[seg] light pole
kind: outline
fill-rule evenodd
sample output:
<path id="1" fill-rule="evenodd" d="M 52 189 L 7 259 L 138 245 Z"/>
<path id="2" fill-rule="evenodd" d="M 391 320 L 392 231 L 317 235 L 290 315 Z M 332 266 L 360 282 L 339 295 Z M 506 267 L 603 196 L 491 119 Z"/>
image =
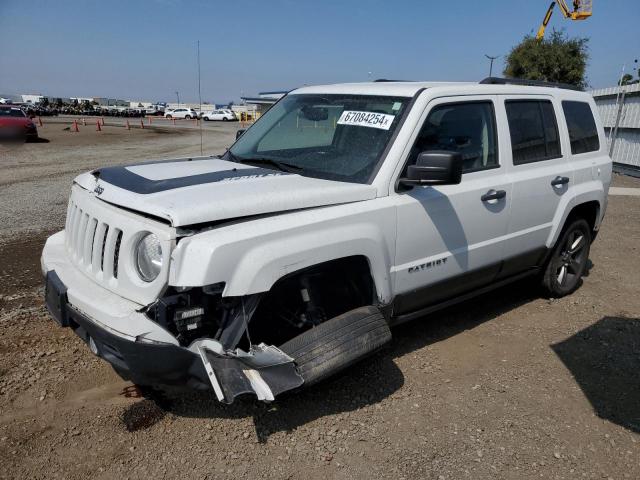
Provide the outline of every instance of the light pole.
<path id="1" fill-rule="evenodd" d="M 176 93 L 178 106 L 180 106 L 180 100 L 179 93 L 178 91 L 174 92 Z"/>
<path id="2" fill-rule="evenodd" d="M 489 59 L 490 61 L 490 68 L 489 77 L 492 77 L 492 71 L 493 63 L 495 59 L 499 58 L 499 54 L 498 56 L 492 56 L 485 54 L 485 57 Z"/>

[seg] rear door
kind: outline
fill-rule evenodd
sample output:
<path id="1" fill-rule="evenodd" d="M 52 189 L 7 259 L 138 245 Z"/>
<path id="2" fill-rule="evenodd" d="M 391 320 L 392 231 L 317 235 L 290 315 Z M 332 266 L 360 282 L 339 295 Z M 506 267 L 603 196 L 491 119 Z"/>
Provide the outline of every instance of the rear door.
<path id="1" fill-rule="evenodd" d="M 509 173 L 513 186 L 511 213 L 508 230 L 508 239 L 505 243 L 505 262 L 500 274 L 500 278 L 512 275 L 539 265 L 547 250 L 547 243 L 554 224 L 554 218 L 559 211 L 559 207 L 573 180 L 573 174 L 561 139 L 566 137 L 564 124 L 558 123 L 558 114 L 561 110 L 558 102 L 551 96 L 502 96 L 500 106 L 507 120 L 509 147 L 505 153 L 509 166 Z"/>
<path id="2" fill-rule="evenodd" d="M 402 315 L 439 302 L 487 284 L 494 280 L 500 268 L 504 247 L 503 243 L 507 229 L 511 199 L 511 188 L 503 155 L 504 145 L 496 116 L 496 97 L 492 96 L 441 97 L 430 102 L 424 114 L 407 160 L 407 165 L 414 163 L 419 152 L 431 150 L 447 150 L 459 152 L 463 157 L 463 176 L 459 185 L 421 186 L 400 193 L 398 200 L 396 260 L 394 270 L 396 298 L 394 305 L 394 315 Z"/>

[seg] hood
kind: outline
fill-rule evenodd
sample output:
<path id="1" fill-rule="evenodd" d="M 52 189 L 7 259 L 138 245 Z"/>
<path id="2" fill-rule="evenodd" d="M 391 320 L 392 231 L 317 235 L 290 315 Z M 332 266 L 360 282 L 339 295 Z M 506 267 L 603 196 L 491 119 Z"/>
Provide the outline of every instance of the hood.
<path id="1" fill-rule="evenodd" d="M 275 170 L 236 163 L 210 157 L 205 158 L 183 159 L 103 168 L 77 177 L 74 181 L 106 202 L 168 220 L 175 227 L 249 216 L 373 199 L 377 192 L 375 186 L 318 179 Z"/>

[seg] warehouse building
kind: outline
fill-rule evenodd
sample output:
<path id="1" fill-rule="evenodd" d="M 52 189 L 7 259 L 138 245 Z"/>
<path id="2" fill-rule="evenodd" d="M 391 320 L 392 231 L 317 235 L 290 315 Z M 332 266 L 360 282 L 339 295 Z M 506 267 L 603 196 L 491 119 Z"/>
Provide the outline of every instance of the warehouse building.
<path id="1" fill-rule="evenodd" d="M 281 98 L 289 92 L 287 91 L 269 91 L 267 92 L 261 92 L 255 97 L 240 97 L 244 104 L 250 107 L 250 109 L 258 113 L 262 113 L 267 110 Z"/>
<path id="2" fill-rule="evenodd" d="M 614 169 L 622 173 L 640 177 L 640 83 L 618 87 L 613 87 L 596 90 L 592 92 L 607 134 L 610 157 L 614 160 Z"/>

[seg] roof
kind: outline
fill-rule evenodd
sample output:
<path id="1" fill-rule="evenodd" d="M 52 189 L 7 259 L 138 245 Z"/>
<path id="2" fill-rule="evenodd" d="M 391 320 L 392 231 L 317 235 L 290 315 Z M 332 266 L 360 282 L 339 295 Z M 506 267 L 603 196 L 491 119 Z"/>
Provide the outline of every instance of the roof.
<path id="1" fill-rule="evenodd" d="M 562 92 L 561 96 L 588 95 L 586 93 L 549 86 L 538 86 L 503 84 L 483 84 L 475 82 L 425 82 L 403 81 L 386 81 L 380 82 L 346 83 L 341 84 L 310 86 L 297 89 L 289 94 L 343 94 L 412 97 L 419 91 L 423 89 L 436 89 L 438 94 L 451 95 L 471 95 L 526 94 L 557 95 Z"/>
<path id="2" fill-rule="evenodd" d="M 322 85 L 303 87 L 295 90 L 291 93 L 299 94 L 308 93 L 341 94 L 356 94 L 375 95 L 412 97 L 420 90 L 424 88 L 430 88 L 438 86 L 455 86 L 457 85 L 472 84 L 467 82 L 438 82 L 387 81 L 383 82 L 372 82 L 350 83 Z"/>

